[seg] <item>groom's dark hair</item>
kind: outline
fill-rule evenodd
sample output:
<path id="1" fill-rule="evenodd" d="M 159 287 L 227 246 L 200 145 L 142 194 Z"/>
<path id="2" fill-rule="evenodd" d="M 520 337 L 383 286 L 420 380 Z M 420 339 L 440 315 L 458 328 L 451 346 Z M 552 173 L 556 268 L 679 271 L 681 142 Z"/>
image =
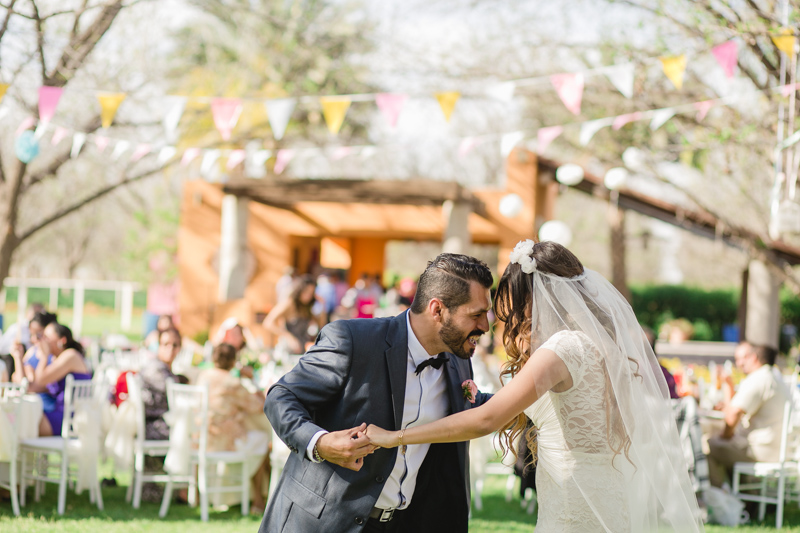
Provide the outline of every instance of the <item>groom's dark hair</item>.
<path id="1" fill-rule="evenodd" d="M 473 257 L 461 254 L 443 253 L 428 263 L 426 268 L 420 276 L 415 296 L 410 309 L 414 314 L 419 314 L 424 311 L 431 299 L 436 298 L 440 300 L 447 309 L 453 309 L 470 301 L 470 281 L 476 281 L 487 289 L 491 288 L 493 281 L 491 271 L 486 263 Z"/>

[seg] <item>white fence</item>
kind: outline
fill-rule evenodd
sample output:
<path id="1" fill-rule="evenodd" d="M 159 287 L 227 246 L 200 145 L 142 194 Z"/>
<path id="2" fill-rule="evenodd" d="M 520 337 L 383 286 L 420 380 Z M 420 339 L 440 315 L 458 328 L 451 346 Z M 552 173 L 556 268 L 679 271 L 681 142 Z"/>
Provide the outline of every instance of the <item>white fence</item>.
<path id="1" fill-rule="evenodd" d="M 126 332 L 131 330 L 134 292 L 141 288 L 139 283 L 123 281 L 102 281 L 61 279 L 5 278 L 4 283 L 5 287 L 17 287 L 18 320 L 22 319 L 28 304 L 27 299 L 27 288 L 40 288 L 49 289 L 49 309 L 55 312 L 58 306 L 58 294 L 60 289 L 71 289 L 73 293 L 73 317 L 71 328 L 75 337 L 80 337 L 83 323 L 84 300 L 85 290 L 98 290 L 115 291 L 115 308 L 120 311 L 121 331 Z M 0 296 L 0 306 L 5 304 L 5 291 L 1 291 Z"/>

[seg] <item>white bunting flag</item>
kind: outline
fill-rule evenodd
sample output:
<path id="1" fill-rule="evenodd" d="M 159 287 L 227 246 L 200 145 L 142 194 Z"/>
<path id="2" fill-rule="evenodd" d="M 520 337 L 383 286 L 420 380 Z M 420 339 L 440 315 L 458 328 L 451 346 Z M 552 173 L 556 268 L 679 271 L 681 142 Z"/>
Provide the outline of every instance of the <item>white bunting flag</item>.
<path id="1" fill-rule="evenodd" d="M 201 167 L 200 171 L 201 175 L 207 179 L 211 179 L 215 164 L 220 156 L 220 150 L 216 149 L 211 150 L 206 150 L 201 163 Z"/>
<path id="2" fill-rule="evenodd" d="M 517 131 L 515 132 L 511 132 L 503 135 L 501 139 L 500 150 L 501 148 L 501 155 L 504 159 L 510 154 L 513 149 L 519 142 L 523 140 L 524 136 L 524 131 Z"/>
<path id="3" fill-rule="evenodd" d="M 629 64 L 618 65 L 605 69 L 605 74 L 608 79 L 614 86 L 617 90 L 627 98 L 631 98 L 633 95 L 635 68 L 634 63 L 627 63 Z"/>
<path id="4" fill-rule="evenodd" d="M 366 146 L 361 148 L 359 155 L 362 160 L 365 160 L 370 158 L 376 154 L 377 150 L 376 146 Z"/>
<path id="5" fill-rule="evenodd" d="M 167 141 L 172 143 L 177 142 L 177 128 L 185 109 L 187 98 L 175 96 L 170 98 L 170 108 L 163 120 L 163 124 L 165 131 Z"/>
<path id="6" fill-rule="evenodd" d="M 486 94 L 491 98 L 504 102 L 510 102 L 513 98 L 517 83 L 509 81 L 496 84 L 489 86 L 486 90 Z"/>
<path id="7" fill-rule="evenodd" d="M 70 155 L 71 158 L 76 158 L 80 152 L 85 142 L 86 138 L 86 134 L 81 132 L 75 132 L 73 136 L 73 141 L 71 150 Z"/>
<path id="8" fill-rule="evenodd" d="M 603 118 L 583 123 L 579 135 L 579 142 L 582 146 L 586 146 L 600 129 L 613 125 L 613 118 Z"/>
<path id="9" fill-rule="evenodd" d="M 265 103 L 269 123 L 272 130 L 274 139 L 278 140 L 282 139 L 291 116 L 296 104 L 296 99 L 292 98 L 267 100 Z"/>
<path id="10" fill-rule="evenodd" d="M 165 146 L 159 151 L 158 160 L 158 164 L 162 166 L 166 164 L 169 161 L 176 155 L 177 151 L 176 147 L 172 146 Z"/>
<path id="11" fill-rule="evenodd" d="M 112 160 L 116 161 L 120 159 L 123 154 L 128 150 L 130 146 L 130 142 L 126 140 L 118 140 L 115 146 L 111 156 Z"/>
<path id="12" fill-rule="evenodd" d="M 266 172 L 265 165 L 268 159 L 271 157 L 272 151 L 264 149 L 251 149 L 248 144 L 248 156 L 245 161 L 245 174 L 250 178 L 260 179 L 266 177 Z"/>
<path id="13" fill-rule="evenodd" d="M 658 129 L 675 115 L 675 110 L 672 108 L 665 108 L 653 111 L 652 118 L 650 125 L 650 129 L 653 131 L 659 130 Z"/>

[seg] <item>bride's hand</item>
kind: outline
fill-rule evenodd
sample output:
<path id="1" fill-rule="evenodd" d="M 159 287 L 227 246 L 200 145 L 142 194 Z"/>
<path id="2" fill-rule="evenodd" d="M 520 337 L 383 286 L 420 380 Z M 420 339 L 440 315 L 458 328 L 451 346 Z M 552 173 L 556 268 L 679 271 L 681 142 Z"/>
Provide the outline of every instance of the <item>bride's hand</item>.
<path id="1" fill-rule="evenodd" d="M 366 434 L 372 444 L 384 448 L 392 448 L 398 446 L 398 437 L 397 432 L 385 430 L 375 425 L 369 425 L 366 431 Z"/>

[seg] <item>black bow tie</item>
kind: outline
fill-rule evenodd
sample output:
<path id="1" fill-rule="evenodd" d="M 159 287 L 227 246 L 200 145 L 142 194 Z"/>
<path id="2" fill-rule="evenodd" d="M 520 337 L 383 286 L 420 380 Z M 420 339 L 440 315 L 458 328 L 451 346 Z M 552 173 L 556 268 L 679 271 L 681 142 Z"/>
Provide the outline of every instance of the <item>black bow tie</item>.
<path id="1" fill-rule="evenodd" d="M 416 367 L 415 374 L 418 375 L 427 367 L 430 366 L 436 369 L 440 369 L 449 359 L 444 352 L 439 353 L 437 357 L 431 357 L 427 359 L 421 363 Z"/>

